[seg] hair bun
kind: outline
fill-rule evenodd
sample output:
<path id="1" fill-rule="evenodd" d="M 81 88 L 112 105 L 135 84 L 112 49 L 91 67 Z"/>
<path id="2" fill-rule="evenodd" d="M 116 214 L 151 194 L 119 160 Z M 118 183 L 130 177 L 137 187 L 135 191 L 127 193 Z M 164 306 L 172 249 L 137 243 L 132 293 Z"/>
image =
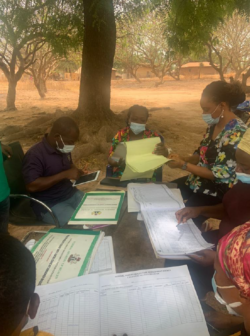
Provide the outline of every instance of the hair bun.
<path id="1" fill-rule="evenodd" d="M 239 81 L 236 81 L 227 85 L 229 85 L 229 93 L 228 91 L 229 97 L 229 105 L 232 106 L 236 106 L 240 104 L 246 100 L 246 95 L 242 88 L 242 86 Z"/>
<path id="2" fill-rule="evenodd" d="M 215 81 L 206 86 L 204 90 L 202 95 L 209 97 L 211 100 L 218 104 L 222 102 L 224 102 L 228 103 L 229 107 L 231 108 L 238 105 L 243 102 L 244 102 L 246 98 L 246 94 L 244 92 L 240 83 L 240 82 L 236 81 L 232 83 L 228 83 L 224 81 Z"/>

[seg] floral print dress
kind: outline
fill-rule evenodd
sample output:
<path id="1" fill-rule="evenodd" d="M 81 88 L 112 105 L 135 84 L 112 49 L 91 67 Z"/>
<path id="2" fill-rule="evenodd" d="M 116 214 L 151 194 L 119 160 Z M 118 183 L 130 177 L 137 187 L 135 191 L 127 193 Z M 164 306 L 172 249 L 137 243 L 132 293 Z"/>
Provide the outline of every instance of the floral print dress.
<path id="1" fill-rule="evenodd" d="M 212 140 L 212 136 L 215 126 L 208 127 L 203 139 L 200 144 L 200 146 L 196 152 L 200 156 L 198 166 L 205 167 L 211 170 L 215 177 L 214 181 L 210 180 L 191 174 L 189 176 L 186 183 L 193 191 L 195 193 L 202 193 L 216 197 L 222 198 L 225 193 L 237 182 L 235 173 L 236 163 L 235 154 L 237 147 L 243 136 L 247 128 L 247 127 L 240 119 L 232 119 L 225 127 L 221 133 L 217 136 L 215 140 Z"/>
<path id="2" fill-rule="evenodd" d="M 130 128 L 129 126 L 125 128 L 120 130 L 119 130 L 112 140 L 112 145 L 110 149 L 109 156 L 110 157 L 112 157 L 116 149 L 117 145 L 121 142 L 126 142 L 130 141 L 130 135 L 129 137 Z M 158 133 L 151 130 L 148 130 L 146 129 L 143 134 L 142 139 L 156 137 L 160 137 L 161 139 L 162 142 L 163 140 L 162 136 L 158 134 Z M 113 177 L 118 177 L 122 176 L 124 169 L 125 168 L 118 167 L 113 169 Z"/>

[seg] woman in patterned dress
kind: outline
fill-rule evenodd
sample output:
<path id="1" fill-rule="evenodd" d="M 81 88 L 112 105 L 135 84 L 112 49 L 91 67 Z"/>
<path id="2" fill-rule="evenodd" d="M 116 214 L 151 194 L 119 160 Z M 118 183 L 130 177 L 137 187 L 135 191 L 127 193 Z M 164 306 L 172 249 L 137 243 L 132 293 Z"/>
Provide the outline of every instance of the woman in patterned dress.
<path id="1" fill-rule="evenodd" d="M 180 189 L 183 197 L 187 201 L 185 205 L 188 207 L 207 206 L 214 205 L 221 203 L 223 196 L 237 181 L 235 172 L 236 164 L 235 153 L 238 145 L 247 128 L 245 124 L 235 116 L 231 108 L 241 103 L 245 100 L 245 94 L 242 90 L 241 86 L 237 83 L 230 84 L 222 81 L 216 81 L 209 84 L 204 90 L 201 97 L 200 104 L 203 111 L 202 118 L 209 125 L 199 148 L 195 151 L 193 155 L 185 157 L 177 154 L 172 154 L 168 157 L 174 160 L 167 164 L 172 168 L 179 168 L 185 170 L 191 174 L 187 177 L 180 178 L 175 181 Z M 194 220 L 197 225 L 201 225 L 205 218 L 199 217 Z"/>
<path id="2" fill-rule="evenodd" d="M 118 162 L 113 159 L 113 155 L 119 143 L 144 139 L 146 138 L 159 137 L 159 143 L 163 141 L 163 137 L 156 132 L 151 130 L 149 130 L 146 126 L 148 120 L 149 114 L 148 109 L 143 106 L 135 105 L 130 107 L 128 113 L 128 126 L 118 131 L 112 140 L 112 145 L 110 149 L 109 155 L 108 162 L 113 168 L 113 177 L 121 177 L 124 171 L 125 167 L 125 162 L 123 158 Z M 164 146 L 160 145 L 161 150 L 163 146 L 164 155 L 168 156 L 168 152 Z"/>

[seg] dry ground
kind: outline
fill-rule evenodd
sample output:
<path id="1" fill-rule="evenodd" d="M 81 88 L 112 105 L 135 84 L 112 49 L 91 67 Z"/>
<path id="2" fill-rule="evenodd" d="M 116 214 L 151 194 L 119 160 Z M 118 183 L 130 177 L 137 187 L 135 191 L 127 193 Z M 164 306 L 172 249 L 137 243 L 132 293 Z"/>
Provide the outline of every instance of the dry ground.
<path id="1" fill-rule="evenodd" d="M 135 104 L 144 105 L 149 108 L 157 107 L 162 109 L 150 113 L 149 124 L 150 128 L 158 131 L 164 136 L 166 144 L 175 152 L 182 154 L 191 154 L 198 146 L 206 127 L 201 117 L 201 110 L 199 104 L 199 99 L 202 91 L 207 84 L 212 80 L 202 79 L 198 80 L 167 81 L 163 85 L 156 88 L 154 80 L 146 80 L 139 84 L 132 80 L 121 80 L 112 82 L 112 94 L 111 105 L 112 109 L 116 114 Z M 41 120 L 58 109 L 64 111 L 73 110 L 77 107 L 78 99 L 79 82 L 49 82 L 47 98 L 41 100 L 37 92 L 33 87 L 32 82 L 22 82 L 18 83 L 16 105 L 19 110 L 11 112 L 4 112 L 6 95 L 7 91 L 7 82 L 0 82 L 0 133 L 7 126 L 23 126 L 33 120 L 35 125 L 37 120 Z M 104 170 L 106 163 L 106 156 L 102 154 L 96 154 L 89 157 L 90 169 L 100 169 Z M 164 181 L 170 181 L 183 175 L 182 171 L 164 167 Z M 26 151 L 31 145 L 40 140 L 40 137 L 33 133 L 32 136 L 26 136 L 20 140 Z M 23 237 L 23 235 L 32 228 L 18 228 L 11 226 L 11 233 L 19 238 Z M 79 164 L 85 164 L 85 160 Z M 4 143 L 4 137 L 2 139 Z"/>

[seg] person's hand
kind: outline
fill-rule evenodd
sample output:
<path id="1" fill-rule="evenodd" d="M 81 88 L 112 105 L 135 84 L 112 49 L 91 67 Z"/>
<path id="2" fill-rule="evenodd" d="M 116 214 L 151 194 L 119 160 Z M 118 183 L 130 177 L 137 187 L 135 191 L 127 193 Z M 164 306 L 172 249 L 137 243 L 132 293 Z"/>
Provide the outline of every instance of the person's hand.
<path id="1" fill-rule="evenodd" d="M 169 155 L 167 147 L 162 143 L 158 143 L 160 144 L 157 144 L 153 153 L 153 154 L 160 155 L 164 156 L 164 157 L 168 158 L 168 154 Z"/>
<path id="2" fill-rule="evenodd" d="M 236 325 L 243 323 L 243 318 L 241 317 L 236 316 L 228 314 L 225 314 L 221 312 L 214 311 L 210 311 L 205 313 L 205 318 L 207 322 L 217 329 L 227 329 Z"/>
<path id="3" fill-rule="evenodd" d="M 12 155 L 12 151 L 11 147 L 10 147 L 6 145 L 1 144 L 3 145 L 1 145 L 2 149 L 2 153 L 8 157 L 9 159 Z"/>
<path id="4" fill-rule="evenodd" d="M 182 168 L 185 162 L 184 160 L 180 159 L 171 159 L 170 157 L 168 158 L 172 160 L 168 162 L 167 161 L 167 165 L 171 168 L 173 169 L 178 168 Z"/>
<path id="5" fill-rule="evenodd" d="M 172 160 L 177 160 L 177 161 L 182 159 L 183 158 L 179 155 L 174 153 L 172 153 L 167 157 Z"/>
<path id="6" fill-rule="evenodd" d="M 124 168 L 126 164 L 125 163 L 125 159 L 121 158 L 120 159 L 118 163 L 118 166 L 122 168 Z"/>
<path id="7" fill-rule="evenodd" d="M 66 175 L 66 178 L 70 180 L 76 180 L 82 176 L 83 175 L 84 175 L 83 171 L 75 167 L 73 167 L 65 171 Z"/>
<path id="8" fill-rule="evenodd" d="M 191 254 L 187 254 L 188 257 L 200 265 L 204 267 L 210 266 L 214 264 L 215 256 L 216 256 L 216 252 L 212 250 L 208 249 Z"/>
<path id="9" fill-rule="evenodd" d="M 199 207 L 187 207 L 180 210 L 179 210 L 175 213 L 178 224 L 182 223 L 186 223 L 189 219 L 193 218 L 197 218 L 201 213 L 201 208 Z"/>

